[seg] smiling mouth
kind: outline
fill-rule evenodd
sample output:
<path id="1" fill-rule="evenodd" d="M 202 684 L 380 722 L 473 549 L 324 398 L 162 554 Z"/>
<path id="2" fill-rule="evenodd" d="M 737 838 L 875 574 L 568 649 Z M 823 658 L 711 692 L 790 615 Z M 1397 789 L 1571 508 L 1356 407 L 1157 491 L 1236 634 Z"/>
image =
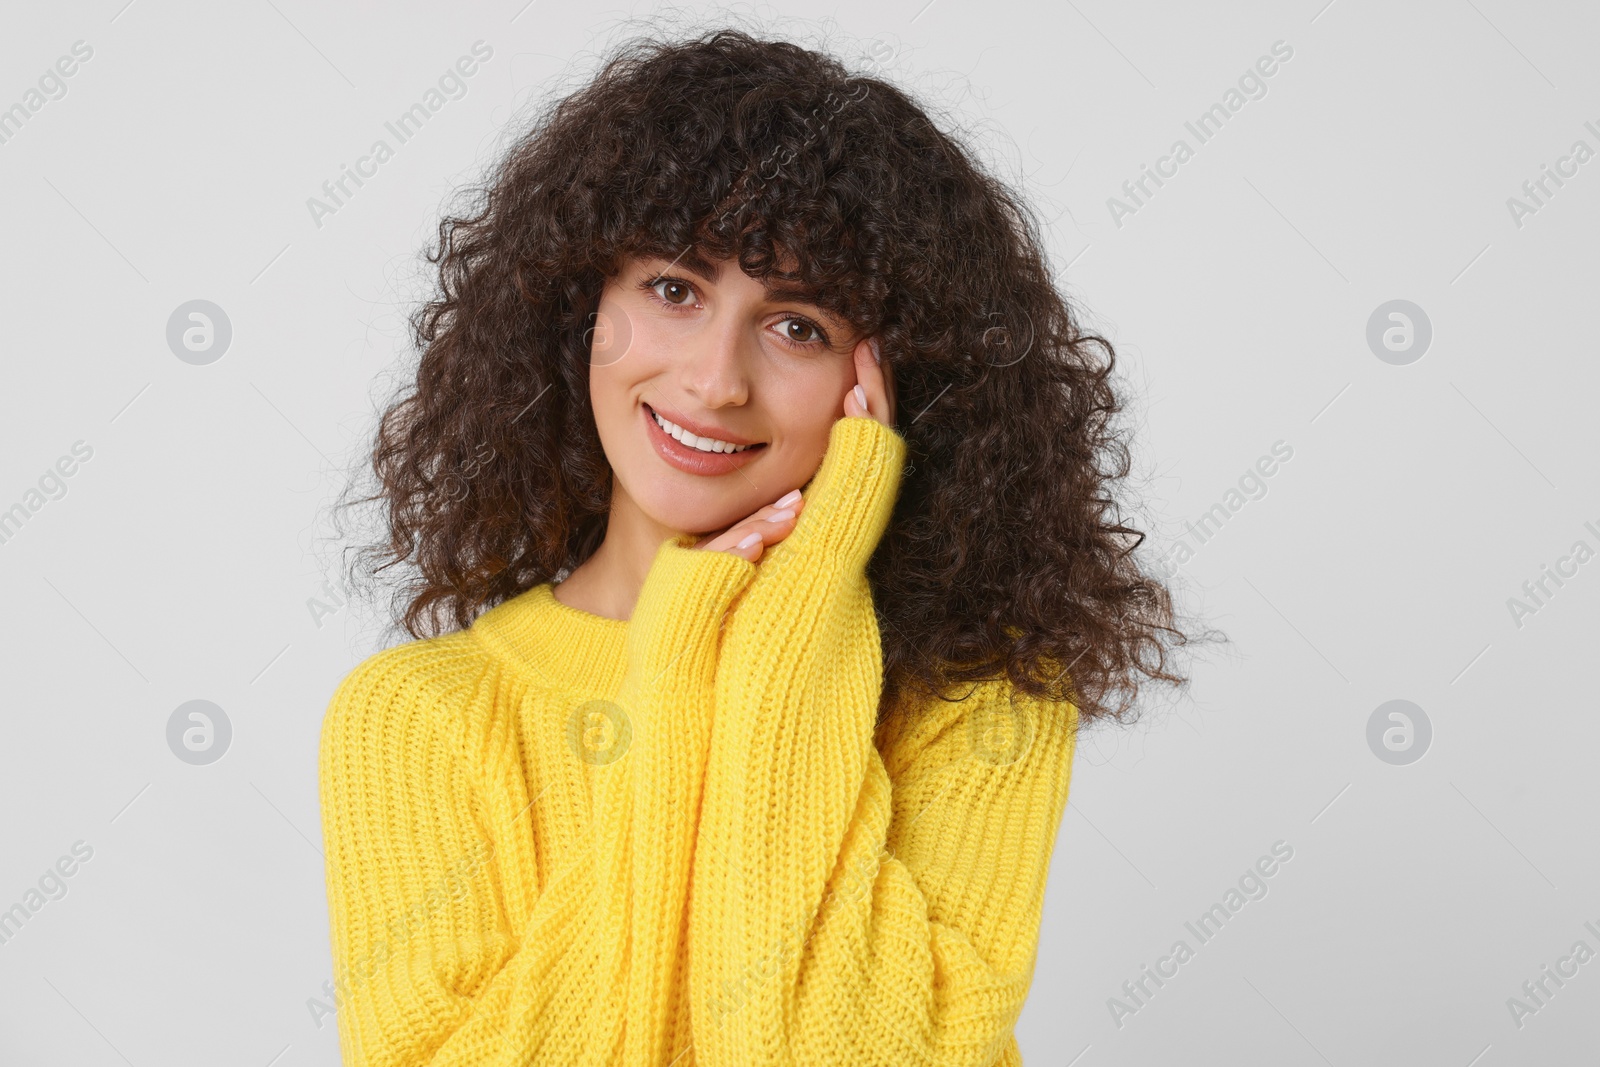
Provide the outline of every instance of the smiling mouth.
<path id="1" fill-rule="evenodd" d="M 735 454 L 764 448 L 766 443 L 738 444 L 709 437 L 698 436 L 662 416 L 646 403 L 645 405 L 648 413 L 665 434 L 684 446 L 709 455 L 722 454 Z"/>

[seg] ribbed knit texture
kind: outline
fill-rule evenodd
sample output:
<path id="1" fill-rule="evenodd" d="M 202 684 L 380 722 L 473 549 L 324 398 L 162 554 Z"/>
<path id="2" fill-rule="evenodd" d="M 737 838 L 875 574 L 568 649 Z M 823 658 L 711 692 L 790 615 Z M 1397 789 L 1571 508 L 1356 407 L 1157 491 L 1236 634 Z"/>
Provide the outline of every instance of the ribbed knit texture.
<path id="1" fill-rule="evenodd" d="M 561 604 L 543 584 L 483 614 L 468 631 L 402 645 L 367 658 L 338 687 L 323 725 L 320 772 L 338 1024 L 345 1067 L 498 1067 L 516 1065 L 1011 1067 L 1022 1062 L 1012 1033 L 1033 973 L 1046 872 L 1067 795 L 1078 715 L 1074 706 L 1034 701 L 1002 682 L 980 683 L 964 699 L 898 708 L 876 728 L 883 660 L 865 566 L 889 521 L 904 461 L 905 442 L 875 419 L 838 419 L 795 531 L 754 565 L 728 553 L 696 550 L 689 535 L 660 546 L 630 621 L 609 620 Z"/>

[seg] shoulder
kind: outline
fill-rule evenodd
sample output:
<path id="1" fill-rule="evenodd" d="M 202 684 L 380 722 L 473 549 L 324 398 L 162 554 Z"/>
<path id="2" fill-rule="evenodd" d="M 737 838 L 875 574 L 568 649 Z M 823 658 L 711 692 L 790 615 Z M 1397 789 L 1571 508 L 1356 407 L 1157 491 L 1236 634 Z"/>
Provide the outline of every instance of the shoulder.
<path id="1" fill-rule="evenodd" d="M 465 632 L 455 633 L 409 642 L 373 653 L 363 660 L 344 677 L 336 689 L 330 703 L 330 713 L 341 711 L 348 713 L 366 707 L 379 706 L 400 696 L 413 704 L 427 704 L 456 697 L 471 687 L 482 675 L 489 661 L 481 645 Z"/>
<path id="2" fill-rule="evenodd" d="M 1043 769 L 1060 762 L 1063 772 L 1069 768 L 1078 725 L 1078 708 L 1069 702 L 1043 700 L 1017 689 L 1006 679 L 991 679 L 961 686 L 944 698 L 922 694 L 904 694 L 888 712 L 877 732 L 877 745 L 891 779 L 910 772 L 971 760 L 975 768 L 1003 768 L 1025 763 Z"/>
<path id="3" fill-rule="evenodd" d="M 333 692 L 322 724 L 321 747 L 324 761 L 340 750 L 396 745 L 401 738 L 423 734 L 436 738 L 446 736 L 459 739 L 468 723 L 467 710 L 492 665 L 482 646 L 466 632 L 459 632 L 409 642 L 371 654 L 347 673 Z"/>

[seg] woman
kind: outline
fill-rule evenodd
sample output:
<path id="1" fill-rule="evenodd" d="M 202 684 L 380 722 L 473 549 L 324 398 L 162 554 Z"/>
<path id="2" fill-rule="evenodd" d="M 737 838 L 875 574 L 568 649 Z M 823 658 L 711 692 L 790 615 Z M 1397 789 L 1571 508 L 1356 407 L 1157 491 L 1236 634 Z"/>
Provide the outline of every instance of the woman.
<path id="1" fill-rule="evenodd" d="M 321 779 L 340 1035 L 347 1065 L 656 1064 L 1018 1064 L 1013 1027 L 1031 980 L 1045 882 L 1080 721 L 1126 712 L 1141 681 L 1179 682 L 1165 656 L 1176 641 L 1167 591 L 1129 556 L 1141 537 L 1121 522 L 1110 492 L 1128 460 L 1112 428 L 1111 346 L 1081 331 L 1049 276 L 1030 215 L 898 89 L 809 50 L 724 30 L 692 41 L 632 44 L 510 151 L 474 211 L 440 226 L 439 295 L 414 322 L 422 358 L 414 392 L 385 414 L 374 458 L 392 534 L 383 554 L 420 570 L 404 619 L 416 641 L 371 656 L 341 683 L 323 724 Z"/>

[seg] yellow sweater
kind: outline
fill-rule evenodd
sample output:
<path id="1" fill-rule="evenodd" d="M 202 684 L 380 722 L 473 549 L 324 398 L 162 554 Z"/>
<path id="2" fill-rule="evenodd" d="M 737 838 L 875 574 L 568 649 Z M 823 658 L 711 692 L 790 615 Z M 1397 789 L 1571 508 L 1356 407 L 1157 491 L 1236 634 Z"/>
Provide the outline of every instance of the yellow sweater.
<path id="1" fill-rule="evenodd" d="M 542 584 L 484 613 L 469 630 L 394 647 L 366 659 L 337 687 L 322 728 L 320 776 L 338 1027 L 346 1067 L 617 1064 L 683 1067 L 1020 1065 L 1013 1029 L 1033 974 L 1046 871 L 1066 799 L 1077 724 L 1074 706 L 1033 701 L 1002 682 L 978 684 L 966 698 L 898 709 L 877 726 L 883 662 L 865 566 L 889 520 L 906 452 L 902 438 L 873 419 L 839 419 L 795 530 L 754 565 L 729 553 L 694 550 L 687 535 L 660 546 L 630 621 L 611 620 L 565 606 Z"/>

